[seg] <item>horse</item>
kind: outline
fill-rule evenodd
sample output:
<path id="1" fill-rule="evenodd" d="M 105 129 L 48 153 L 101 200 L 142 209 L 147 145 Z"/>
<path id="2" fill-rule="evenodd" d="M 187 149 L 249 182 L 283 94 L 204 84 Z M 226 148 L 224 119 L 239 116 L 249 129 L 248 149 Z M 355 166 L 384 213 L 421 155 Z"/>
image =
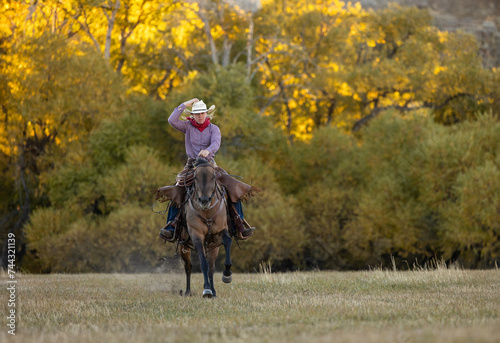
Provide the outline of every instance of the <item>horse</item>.
<path id="1" fill-rule="evenodd" d="M 191 257 L 191 248 L 195 249 L 199 257 L 201 270 L 204 278 L 203 298 L 209 298 L 216 297 L 213 277 L 215 270 L 215 262 L 219 252 L 219 247 L 223 244 L 226 253 L 225 264 L 225 269 L 222 276 L 222 281 L 229 284 L 232 280 L 231 263 L 230 253 L 232 240 L 228 233 L 227 204 L 226 191 L 217 181 L 217 172 L 214 166 L 201 158 L 195 163 L 194 176 L 194 181 L 187 191 L 186 205 L 184 207 L 187 230 L 183 232 L 182 239 L 179 243 L 179 253 L 184 262 L 186 277 L 186 290 L 184 294 L 187 296 L 191 295 L 191 274 L 192 270 Z"/>

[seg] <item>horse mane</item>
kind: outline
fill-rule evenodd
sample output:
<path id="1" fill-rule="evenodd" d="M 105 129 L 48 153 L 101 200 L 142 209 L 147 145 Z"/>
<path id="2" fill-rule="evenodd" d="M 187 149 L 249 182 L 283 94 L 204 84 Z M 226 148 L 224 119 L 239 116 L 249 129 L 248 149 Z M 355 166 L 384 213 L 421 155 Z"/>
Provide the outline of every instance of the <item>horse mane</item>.
<path id="1" fill-rule="evenodd" d="M 200 165 L 205 164 L 209 164 L 209 161 L 206 159 L 200 156 L 198 156 L 195 161 L 193 165 L 195 166 L 193 167 L 198 167 Z"/>

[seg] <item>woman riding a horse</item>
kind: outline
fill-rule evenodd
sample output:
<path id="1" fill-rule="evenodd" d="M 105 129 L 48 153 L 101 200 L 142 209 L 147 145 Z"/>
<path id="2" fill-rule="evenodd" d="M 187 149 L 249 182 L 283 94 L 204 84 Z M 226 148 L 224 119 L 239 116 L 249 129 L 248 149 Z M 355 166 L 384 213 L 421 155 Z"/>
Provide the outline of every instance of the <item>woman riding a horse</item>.
<path id="1" fill-rule="evenodd" d="M 221 174 L 227 175 L 223 169 L 218 167 L 215 162 L 214 157 L 220 146 L 221 142 L 221 133 L 219 128 L 214 124 L 210 122 L 211 116 L 208 112 L 213 114 L 214 106 L 208 109 L 203 101 L 194 98 L 183 103 L 174 109 L 168 120 L 169 124 L 177 130 L 185 134 L 185 146 L 188 159 L 184 169 L 178 176 L 178 184 L 186 180 L 188 174 L 192 173 L 194 163 L 197 157 L 203 157 Z M 252 235 L 255 228 L 250 226 L 244 219 L 242 209 L 241 200 L 236 197 L 231 197 L 234 206 L 229 209 L 233 225 L 236 229 L 240 239 L 245 239 Z M 171 242 L 175 242 L 175 227 L 179 222 L 179 218 L 181 214 L 180 206 L 170 205 L 167 217 L 167 225 L 160 230 L 160 237 L 165 240 Z M 186 121 L 179 119 L 187 107 L 192 107 L 191 111 L 188 111 L 192 116 Z M 231 183 L 235 182 L 226 177 Z M 183 186 L 186 186 L 185 181 Z"/>
<path id="2" fill-rule="evenodd" d="M 238 239 L 246 239 L 252 234 L 254 229 L 243 218 L 241 199 L 250 196 L 259 190 L 234 179 L 215 164 L 214 157 L 220 146 L 221 140 L 221 134 L 219 128 L 211 123 L 207 112 L 213 112 L 214 106 L 208 110 L 204 102 L 194 98 L 177 107 L 169 117 L 169 123 L 176 129 L 185 134 L 185 144 L 188 160 L 184 169 L 177 177 L 177 185 L 163 187 L 156 190 L 156 198 L 162 201 L 171 200 L 166 226 L 160 230 L 160 237 L 165 240 L 171 242 L 179 241 L 179 252 L 184 262 L 186 277 L 186 290 L 185 295 L 190 295 L 191 291 L 190 286 L 192 266 L 191 261 L 191 248 L 196 250 L 200 260 L 200 265 L 204 278 L 204 285 L 203 296 L 210 298 L 216 295 L 213 278 L 215 269 L 215 263 L 220 245 L 224 245 L 226 253 L 225 262 L 225 268 L 222 278 L 223 282 L 230 283 L 232 278 L 230 252 L 231 248 L 232 236 Z M 188 121 L 183 121 L 179 119 L 187 106 L 192 106 L 190 113 L 193 117 L 187 117 Z"/>

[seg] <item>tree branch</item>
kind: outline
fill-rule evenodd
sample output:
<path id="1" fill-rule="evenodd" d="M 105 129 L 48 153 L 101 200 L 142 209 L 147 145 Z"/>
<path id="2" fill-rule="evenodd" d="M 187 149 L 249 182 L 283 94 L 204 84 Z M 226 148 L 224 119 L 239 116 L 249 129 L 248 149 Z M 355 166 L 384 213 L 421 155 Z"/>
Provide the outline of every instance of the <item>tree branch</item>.
<path id="1" fill-rule="evenodd" d="M 99 53 L 102 53 L 100 46 L 98 42 L 95 38 L 90 31 L 90 28 L 88 24 L 88 20 L 86 12 L 81 1 L 78 1 L 79 6 L 83 13 L 84 17 L 84 23 L 83 23 L 79 20 L 77 20 L 77 22 L 80 26 L 87 34 L 94 44 L 94 45 Z M 64 8 L 65 12 L 68 12 L 65 10 Z"/>
<path id="2" fill-rule="evenodd" d="M 171 75 L 171 71 L 170 69 L 166 71 L 164 76 L 163 77 L 154 87 L 150 92 L 149 95 L 151 96 L 156 95 L 157 99 L 158 97 L 158 90 L 165 82 L 169 77 Z"/>

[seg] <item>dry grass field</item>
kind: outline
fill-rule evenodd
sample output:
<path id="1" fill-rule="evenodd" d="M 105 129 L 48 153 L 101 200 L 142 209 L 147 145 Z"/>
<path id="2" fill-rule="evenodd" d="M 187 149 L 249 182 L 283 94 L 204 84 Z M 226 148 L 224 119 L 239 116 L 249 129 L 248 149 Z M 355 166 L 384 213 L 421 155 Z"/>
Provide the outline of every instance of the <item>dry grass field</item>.
<path id="1" fill-rule="evenodd" d="M 202 278 L 200 274 L 193 275 L 193 297 L 181 297 L 178 292 L 184 288 L 184 274 L 91 274 L 69 275 L 17 275 L 18 287 L 16 306 L 18 312 L 16 336 L 7 335 L 5 322 L 0 335 L 1 342 L 231 342 L 500 342 L 500 270 L 478 271 L 439 268 L 435 270 L 406 271 L 316 272 L 233 274 L 233 283 L 226 285 L 220 281 L 221 273 L 216 274 L 217 299 L 205 299 L 201 298 Z M 3 286 L 2 299 L 6 293 Z"/>

